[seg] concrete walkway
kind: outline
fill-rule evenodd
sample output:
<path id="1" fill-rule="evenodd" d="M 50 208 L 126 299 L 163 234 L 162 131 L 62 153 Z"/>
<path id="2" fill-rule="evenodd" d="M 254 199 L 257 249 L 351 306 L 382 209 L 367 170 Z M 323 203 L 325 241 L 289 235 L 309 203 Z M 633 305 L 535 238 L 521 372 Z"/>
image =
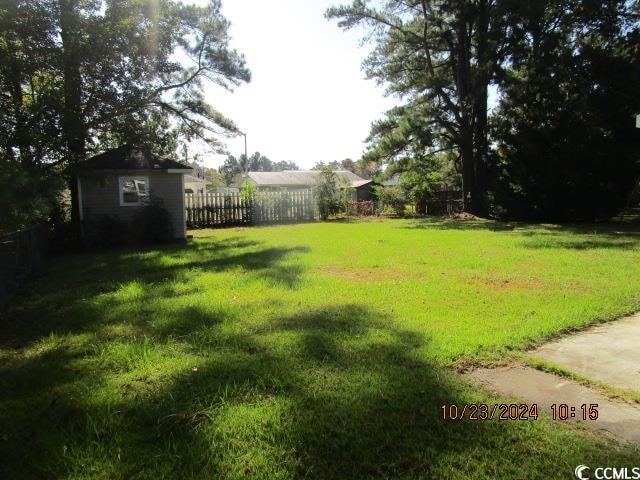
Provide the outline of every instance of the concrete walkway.
<path id="1" fill-rule="evenodd" d="M 537 403 L 540 412 L 551 412 L 551 404 L 564 404 L 568 406 L 569 419 L 557 421 L 578 421 L 590 428 L 607 431 L 620 438 L 640 444 L 640 406 L 610 399 L 595 390 L 568 379 L 528 367 L 514 366 L 491 369 L 478 369 L 467 374 L 472 378 L 490 387 L 505 396 L 517 398 L 528 404 Z M 612 386 L 640 392 L 640 313 L 616 321 L 592 327 L 580 332 L 543 345 L 529 352 L 531 356 L 555 363 L 570 371 Z M 582 404 L 597 404 L 598 420 L 583 420 Z"/>
<path id="2" fill-rule="evenodd" d="M 577 373 L 593 380 L 598 380 L 616 387 L 640 391 L 640 313 L 619 320 L 589 328 L 583 331 L 543 345 L 535 350 L 529 352 L 532 356 L 555 363 L 573 372 Z"/>
<path id="3" fill-rule="evenodd" d="M 501 367 L 493 369 L 477 369 L 468 375 L 504 395 L 517 398 L 521 401 L 528 404 L 537 403 L 540 415 L 544 412 L 551 414 L 551 404 L 566 404 L 569 409 L 569 417 L 572 413 L 576 416 L 565 421 L 579 422 L 592 429 L 607 431 L 618 437 L 634 443 L 640 443 L 640 409 L 624 402 L 611 400 L 594 390 L 581 385 L 574 381 L 528 367 L 516 367 Z M 581 405 L 597 404 L 598 420 L 583 420 Z M 563 424 L 563 419 L 557 421 Z"/>

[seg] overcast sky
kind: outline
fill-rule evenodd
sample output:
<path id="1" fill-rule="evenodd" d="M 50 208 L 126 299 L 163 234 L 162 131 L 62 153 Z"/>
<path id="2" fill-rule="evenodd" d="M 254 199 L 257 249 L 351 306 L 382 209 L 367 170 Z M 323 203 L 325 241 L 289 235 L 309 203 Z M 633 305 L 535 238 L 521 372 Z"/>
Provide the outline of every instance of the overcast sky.
<path id="1" fill-rule="evenodd" d="M 377 86 L 373 80 L 366 80 L 360 67 L 368 49 L 360 47 L 361 31 L 343 32 L 334 21 L 328 21 L 323 17 L 327 7 L 348 2 L 348 0 L 223 0 L 223 13 L 231 23 L 232 45 L 246 56 L 247 63 L 252 73 L 252 81 L 229 93 L 214 87 L 207 90 L 207 100 L 215 107 L 236 122 L 239 128 L 247 132 L 249 154 L 258 151 L 275 161 L 293 161 L 303 168 L 310 168 L 315 162 L 360 158 L 371 121 L 382 116 L 383 112 L 394 105 L 393 99 L 384 97 L 382 88 Z M 244 152 L 241 138 L 226 140 L 230 153 L 237 155 Z M 218 167 L 225 156 L 208 155 L 205 159 L 206 165 Z M 195 0 L 203 4 L 207 0 Z"/>

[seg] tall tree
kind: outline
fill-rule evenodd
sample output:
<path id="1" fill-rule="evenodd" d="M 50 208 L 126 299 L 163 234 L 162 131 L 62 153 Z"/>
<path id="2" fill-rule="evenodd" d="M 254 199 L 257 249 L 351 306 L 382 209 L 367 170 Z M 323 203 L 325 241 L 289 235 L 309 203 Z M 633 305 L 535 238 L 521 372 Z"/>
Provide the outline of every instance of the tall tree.
<path id="1" fill-rule="evenodd" d="M 590 220 L 609 217 L 625 206 L 640 174 L 640 129 L 635 129 L 634 114 L 640 112 L 640 18 L 633 10 L 633 3 L 623 0 L 559 2 L 561 1 L 523 2 L 515 8 L 509 38 L 512 54 L 510 63 L 499 80 L 502 94 L 499 107 L 493 117 L 497 164 L 493 175 L 497 215 L 538 220 Z"/>
<path id="2" fill-rule="evenodd" d="M 219 170 L 225 181 L 226 185 L 230 185 L 235 183 L 239 183 L 239 178 L 242 174 L 251 171 L 262 172 L 292 170 L 298 170 L 298 166 L 293 162 L 282 161 L 274 162 L 259 152 L 255 152 L 247 159 L 244 154 L 237 157 L 230 155 L 228 156 Z"/>
<path id="3" fill-rule="evenodd" d="M 451 149 L 458 151 L 462 169 L 465 210 L 479 214 L 486 214 L 486 175 L 488 146 L 487 131 L 487 91 L 503 53 L 500 43 L 504 30 L 502 5 L 496 0 L 472 0 L 457 2 L 420 0 L 388 0 L 379 8 L 371 7 L 366 0 L 355 0 L 351 5 L 331 8 L 327 12 L 328 18 L 337 18 L 341 27 L 348 29 L 360 25 L 368 26 L 375 46 L 364 65 L 368 76 L 387 86 L 388 93 L 407 99 L 404 108 L 391 110 L 387 130 L 396 149 L 402 149 L 402 139 L 395 131 L 407 116 L 411 117 L 419 109 L 423 121 L 422 140 L 426 142 L 427 153 Z"/>
<path id="4" fill-rule="evenodd" d="M 11 105 L 10 114 L 0 115 L 3 157 L 37 165 L 48 172 L 73 164 L 95 150 L 125 141 L 143 142 L 167 137 L 166 130 L 173 130 L 163 148 L 174 148 L 176 135 L 188 140 L 198 138 L 214 146 L 219 145 L 218 134 L 237 130 L 233 123 L 204 100 L 204 86 L 213 84 L 229 89 L 251 78 L 243 57 L 229 46 L 228 23 L 220 13 L 220 0 L 211 0 L 207 6 L 186 5 L 174 0 L 0 0 L 0 22 L 3 27 L 0 39 L 0 55 L 6 68 L 0 68 L 2 91 L 0 110 Z M 27 148 L 24 137 L 37 140 Z M 40 132 L 37 127 L 43 124 L 48 126 Z"/>
<path id="5" fill-rule="evenodd" d="M 341 162 L 334 160 L 335 161 L 327 162 L 317 161 L 312 168 L 312 170 L 315 170 L 320 171 L 328 167 L 333 170 L 338 170 L 342 169 Z"/>

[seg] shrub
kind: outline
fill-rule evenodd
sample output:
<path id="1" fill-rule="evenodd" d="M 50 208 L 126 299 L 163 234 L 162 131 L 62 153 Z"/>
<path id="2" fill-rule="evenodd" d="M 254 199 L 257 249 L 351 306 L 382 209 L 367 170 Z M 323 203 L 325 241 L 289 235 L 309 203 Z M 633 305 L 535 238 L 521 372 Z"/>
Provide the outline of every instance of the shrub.
<path id="1" fill-rule="evenodd" d="M 91 246 L 110 247 L 114 247 L 123 245 L 127 243 L 129 239 L 129 230 L 127 224 L 120 219 L 117 215 L 104 215 L 97 220 L 92 222 L 88 222 L 85 226 L 85 243 Z M 69 229 L 73 232 L 73 225 L 69 223 Z M 70 232 L 61 232 L 64 235 Z M 65 243 L 61 238 L 60 243 Z"/>
<path id="2" fill-rule="evenodd" d="M 355 201 L 348 201 L 346 204 L 346 210 L 348 215 L 363 216 L 370 216 L 374 214 L 374 201 Z"/>
<path id="3" fill-rule="evenodd" d="M 382 211 L 389 209 L 396 215 L 401 217 L 404 216 L 405 210 L 408 200 L 405 192 L 401 187 L 395 186 L 393 187 L 376 187 L 376 194 L 380 202 Z"/>
<path id="4" fill-rule="evenodd" d="M 164 206 L 162 200 L 157 197 L 151 196 L 147 205 L 142 208 L 137 212 L 131 225 L 131 237 L 134 242 L 143 244 L 166 243 L 174 240 L 174 233 L 170 213 Z"/>
<path id="5" fill-rule="evenodd" d="M 240 193 L 242 200 L 247 201 L 251 200 L 254 198 L 257 191 L 256 185 L 248 181 L 245 181 L 244 185 L 240 191 Z"/>
<path id="6" fill-rule="evenodd" d="M 341 202 L 337 199 L 339 198 L 338 185 L 338 178 L 335 172 L 330 167 L 326 166 L 319 172 L 317 191 L 317 197 L 319 213 L 322 220 L 327 220 L 332 215 L 339 213 L 341 208 Z"/>

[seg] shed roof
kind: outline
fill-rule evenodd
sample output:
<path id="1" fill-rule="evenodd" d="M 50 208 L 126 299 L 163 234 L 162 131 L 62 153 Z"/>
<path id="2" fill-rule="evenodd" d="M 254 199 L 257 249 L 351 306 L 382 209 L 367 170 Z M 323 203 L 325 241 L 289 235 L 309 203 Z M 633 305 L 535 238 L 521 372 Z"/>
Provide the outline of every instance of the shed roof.
<path id="1" fill-rule="evenodd" d="M 247 176 L 258 186 L 304 186 L 311 187 L 316 185 L 319 172 L 314 170 L 308 171 L 300 171 L 288 170 L 280 172 L 248 172 Z M 356 188 L 366 184 L 371 183 L 371 180 L 365 180 L 352 172 L 345 170 L 336 170 L 336 174 L 349 182 L 352 187 Z"/>
<path id="2" fill-rule="evenodd" d="M 75 165 L 72 169 L 85 171 L 88 170 L 182 170 L 186 173 L 190 172 L 192 168 L 179 162 L 170 159 L 164 158 L 152 153 L 148 148 L 132 145 L 128 143 L 117 148 L 108 150 Z"/>

